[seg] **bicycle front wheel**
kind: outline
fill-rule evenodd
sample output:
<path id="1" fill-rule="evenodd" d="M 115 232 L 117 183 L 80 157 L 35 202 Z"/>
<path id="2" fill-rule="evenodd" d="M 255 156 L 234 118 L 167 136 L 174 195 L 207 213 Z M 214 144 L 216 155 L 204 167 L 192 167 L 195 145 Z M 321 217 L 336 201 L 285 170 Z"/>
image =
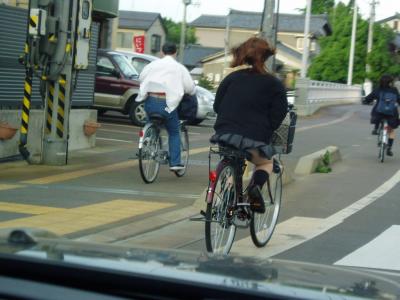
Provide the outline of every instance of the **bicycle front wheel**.
<path id="1" fill-rule="evenodd" d="M 270 182 L 271 192 L 273 199 L 271 200 L 269 196 L 268 190 L 267 183 L 263 186 L 262 193 L 265 203 L 266 209 L 264 213 L 254 213 L 250 223 L 250 231 L 252 240 L 254 244 L 258 247 L 263 247 L 267 244 L 271 237 L 273 233 L 277 223 L 281 205 L 282 189 L 282 169 L 277 173 L 272 173 L 269 177 Z"/>
<path id="2" fill-rule="evenodd" d="M 149 126 L 145 131 L 143 137 L 143 142 L 142 146 L 139 150 L 139 165 L 140 173 L 142 178 L 145 183 L 150 183 L 154 182 L 158 175 L 160 166 L 160 162 L 158 157 L 158 153 L 161 148 L 161 138 L 156 127 L 154 126 Z"/>
<path id="3" fill-rule="evenodd" d="M 233 223 L 235 205 L 237 196 L 235 171 L 233 165 L 227 164 L 219 171 L 212 193 L 212 199 L 211 203 L 207 203 L 206 215 L 205 232 L 206 247 L 208 252 L 220 254 L 228 254 L 232 246 L 236 231 L 236 227 Z"/>
<path id="4" fill-rule="evenodd" d="M 184 169 L 177 171 L 174 172 L 177 177 L 181 177 L 185 175 L 188 166 L 189 158 L 189 142 L 188 131 L 186 127 L 182 126 L 180 131 L 181 153 L 181 163 L 183 164 L 184 168 Z"/>

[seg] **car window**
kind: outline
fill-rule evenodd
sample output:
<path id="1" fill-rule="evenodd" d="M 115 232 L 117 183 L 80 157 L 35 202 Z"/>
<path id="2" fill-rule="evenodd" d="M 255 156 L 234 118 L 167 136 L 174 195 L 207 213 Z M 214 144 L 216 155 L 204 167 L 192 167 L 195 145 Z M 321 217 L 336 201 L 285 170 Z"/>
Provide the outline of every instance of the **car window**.
<path id="1" fill-rule="evenodd" d="M 107 76 L 115 76 L 115 68 L 110 59 L 102 56 L 98 58 L 98 59 L 96 67 L 97 67 L 96 72 L 98 75 Z"/>
<path id="2" fill-rule="evenodd" d="M 117 64 L 124 75 L 125 76 L 129 78 L 138 77 L 139 74 L 138 73 L 132 66 L 129 61 L 125 56 L 121 55 L 113 55 L 114 60 Z"/>
<path id="3" fill-rule="evenodd" d="M 133 57 L 131 60 L 132 65 L 137 71 L 140 74 L 145 66 L 151 62 L 149 61 L 141 58 L 137 58 Z"/>

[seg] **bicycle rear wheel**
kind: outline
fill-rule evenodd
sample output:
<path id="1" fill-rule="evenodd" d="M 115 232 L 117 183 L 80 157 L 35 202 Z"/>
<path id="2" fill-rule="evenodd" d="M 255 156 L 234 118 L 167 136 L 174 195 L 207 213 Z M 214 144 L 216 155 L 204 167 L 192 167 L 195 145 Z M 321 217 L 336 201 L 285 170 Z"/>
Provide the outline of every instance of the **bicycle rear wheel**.
<path id="1" fill-rule="evenodd" d="M 381 163 L 385 162 L 384 161 L 385 156 L 386 144 L 384 140 L 384 129 L 380 127 L 378 140 L 379 152 L 378 157 Z"/>
<path id="2" fill-rule="evenodd" d="M 143 137 L 143 142 L 142 146 L 139 150 L 139 167 L 140 173 L 142 178 L 145 183 L 150 183 L 154 182 L 158 175 L 160 166 L 160 162 L 158 157 L 158 153 L 161 148 L 161 138 L 157 129 L 155 126 L 149 126 L 145 131 Z"/>
<path id="3" fill-rule="evenodd" d="M 184 169 L 177 171 L 174 172 L 177 177 L 181 177 L 185 175 L 188 166 L 189 158 L 189 142 L 188 131 L 186 127 L 182 126 L 181 127 L 180 132 L 181 152 L 181 163 L 183 164 L 184 168 Z"/>
<path id="4" fill-rule="evenodd" d="M 265 213 L 254 213 L 250 223 L 250 232 L 253 243 L 258 247 L 263 247 L 267 244 L 271 237 L 273 233 L 277 223 L 281 205 L 282 189 L 282 170 L 280 170 L 279 173 L 272 173 L 269 178 L 270 182 L 271 192 L 273 199 L 273 204 L 271 201 L 269 196 L 267 184 L 264 184 L 262 191 L 263 196 L 265 203 L 266 208 Z"/>
<path id="5" fill-rule="evenodd" d="M 227 164 L 218 172 L 215 184 L 212 193 L 212 199 L 211 203 L 207 203 L 206 215 L 205 232 L 206 247 L 208 252 L 220 254 L 228 254 L 232 246 L 236 231 L 236 227 L 233 223 L 234 211 L 237 197 L 236 186 L 236 179 L 234 166 L 230 164 Z"/>

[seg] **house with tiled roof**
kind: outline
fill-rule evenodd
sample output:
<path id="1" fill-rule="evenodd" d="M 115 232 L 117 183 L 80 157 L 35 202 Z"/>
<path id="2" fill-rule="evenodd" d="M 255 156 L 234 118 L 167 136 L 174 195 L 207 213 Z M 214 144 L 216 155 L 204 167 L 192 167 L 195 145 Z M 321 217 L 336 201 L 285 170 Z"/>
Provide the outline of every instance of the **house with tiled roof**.
<path id="1" fill-rule="evenodd" d="M 166 30 L 162 23 L 161 16 L 159 13 L 132 11 L 119 11 L 118 25 L 116 41 L 116 50 L 126 50 L 130 51 L 135 50 L 134 47 L 133 40 L 135 36 L 144 36 L 145 42 L 144 53 L 160 56 L 162 44 L 165 42 L 166 36 Z"/>
<path id="2" fill-rule="evenodd" d="M 225 30 L 227 26 L 228 16 L 216 15 L 202 15 L 192 21 L 189 25 L 195 28 L 196 35 L 198 43 L 204 46 L 213 47 L 224 47 L 224 42 Z M 229 45 L 230 47 L 242 42 L 249 37 L 256 34 L 260 31 L 262 14 L 258 12 L 251 12 L 231 10 L 229 17 Z M 280 14 L 274 16 L 278 18 L 278 40 L 287 46 L 297 50 L 302 50 L 304 31 L 305 16 L 296 14 Z M 312 38 L 316 39 L 321 36 L 330 35 L 332 30 L 326 15 L 311 15 L 310 30 Z M 310 48 L 316 49 L 315 45 Z"/>
<path id="3" fill-rule="evenodd" d="M 259 34 L 263 15 L 259 12 L 249 12 L 245 11 L 231 10 L 229 14 L 225 16 L 221 15 L 202 15 L 192 21 L 189 25 L 195 28 L 196 39 L 199 44 L 206 47 L 217 47 L 224 48 L 227 25 L 229 23 L 228 39 L 230 48 L 241 43 L 250 37 Z M 278 20 L 276 65 L 279 69 L 281 73 L 287 73 L 301 69 L 301 61 L 303 48 L 305 16 L 297 14 L 280 14 L 275 16 Z M 230 62 L 231 56 L 225 58 L 224 51 L 202 59 L 204 75 L 217 84 L 223 77 L 226 61 Z M 310 55 L 316 55 L 319 50 L 317 40 L 322 36 L 330 35 L 332 31 L 327 15 L 312 15 L 310 23 L 310 32 L 311 38 L 310 51 Z"/>
<path id="4" fill-rule="evenodd" d="M 396 13 L 392 16 L 378 21 L 376 22 L 380 24 L 385 24 L 395 31 L 395 32 L 400 33 L 400 13 Z"/>

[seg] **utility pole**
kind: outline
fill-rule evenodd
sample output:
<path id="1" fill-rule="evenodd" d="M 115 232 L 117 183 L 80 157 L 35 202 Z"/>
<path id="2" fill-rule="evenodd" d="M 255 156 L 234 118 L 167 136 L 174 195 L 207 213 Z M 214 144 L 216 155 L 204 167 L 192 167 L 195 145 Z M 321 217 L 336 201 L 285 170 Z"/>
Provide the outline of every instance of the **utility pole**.
<path id="1" fill-rule="evenodd" d="M 179 51 L 179 62 L 182 63 L 183 63 L 184 51 L 185 42 L 186 30 L 186 22 L 187 6 L 191 4 L 191 0 L 183 0 L 184 7 L 183 14 L 183 18 L 181 26 L 180 44 Z"/>
<path id="2" fill-rule="evenodd" d="M 275 0 L 265 0 L 264 3 L 264 8 L 262 17 L 261 28 L 261 36 L 267 40 L 269 44 L 273 47 L 275 47 L 275 33 L 276 29 L 274 26 L 274 16 L 275 4 Z M 270 72 L 274 72 L 274 62 L 271 58 L 267 63 L 267 67 Z"/>
<path id="3" fill-rule="evenodd" d="M 225 32 L 224 43 L 225 48 L 224 51 L 224 70 L 227 68 L 228 64 L 227 57 L 229 52 L 229 48 L 230 30 L 230 20 L 231 10 L 230 8 L 227 16 Z"/>
<path id="4" fill-rule="evenodd" d="M 304 33 L 303 44 L 302 65 L 301 72 L 301 78 L 305 78 L 307 73 L 308 64 L 309 52 L 309 45 L 310 39 L 309 41 L 311 11 L 312 4 L 312 0 L 307 0 L 306 12 L 305 21 Z"/>
<path id="5" fill-rule="evenodd" d="M 352 85 L 353 70 L 354 64 L 354 57 L 355 47 L 356 37 L 357 17 L 357 2 L 358 1 L 354 0 L 353 15 L 352 33 L 351 40 L 351 44 L 349 62 L 348 72 L 347 85 Z"/>
<path id="6" fill-rule="evenodd" d="M 371 3 L 370 13 L 369 24 L 368 38 L 367 47 L 367 54 L 368 54 L 372 51 L 373 39 L 373 28 L 375 21 L 375 5 L 377 4 L 376 0 L 372 0 Z M 372 90 L 372 84 L 368 77 L 365 81 L 364 86 L 364 90 L 366 94 L 369 94 Z M 367 73 L 371 72 L 371 67 L 367 62 L 366 69 Z"/>

